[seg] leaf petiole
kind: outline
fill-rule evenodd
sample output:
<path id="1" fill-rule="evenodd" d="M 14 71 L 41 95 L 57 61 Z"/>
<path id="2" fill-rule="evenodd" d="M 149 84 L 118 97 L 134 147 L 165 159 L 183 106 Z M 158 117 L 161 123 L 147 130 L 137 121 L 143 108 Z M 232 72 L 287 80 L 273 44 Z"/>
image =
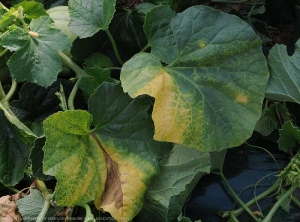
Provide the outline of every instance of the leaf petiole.
<path id="1" fill-rule="evenodd" d="M 0 57 L 4 56 L 9 50 L 7 49 L 5 49 L 0 52 Z"/>
<path id="2" fill-rule="evenodd" d="M 6 30 L 6 31 L 0 34 L 0 39 L 2 39 L 5 35 L 9 33 L 9 30 Z"/>
<path id="3" fill-rule="evenodd" d="M 3 89 L 1 82 L 0 83 L 0 101 L 2 101 L 5 97 L 6 95 Z"/>
<path id="4" fill-rule="evenodd" d="M 120 64 L 123 65 L 124 63 L 120 56 L 118 49 L 116 45 L 116 43 L 110 31 L 108 29 L 104 31 L 106 32 L 106 33 L 109 38 L 110 41 L 113 47 L 114 52 L 117 59 Z"/>
<path id="5" fill-rule="evenodd" d="M 64 53 L 60 51 L 59 53 L 58 53 L 63 62 L 72 70 L 77 74 L 75 75 L 79 78 L 82 77 L 86 77 L 88 76 L 82 68 L 80 67 L 65 54 Z"/>
<path id="6" fill-rule="evenodd" d="M 9 11 L 9 9 L 4 5 L 2 5 L 4 4 L 0 2 L 0 8 L 2 8 L 7 11 Z"/>
<path id="7" fill-rule="evenodd" d="M 74 101 L 76 94 L 77 93 L 79 84 L 82 78 L 83 77 L 79 77 L 76 82 L 72 90 L 68 99 L 68 109 L 71 110 L 75 110 L 74 105 Z"/>
<path id="8" fill-rule="evenodd" d="M 92 215 L 91 210 L 88 204 L 82 204 L 84 205 L 79 205 L 84 208 L 85 208 L 86 214 L 86 216 L 84 222 L 88 222 L 91 221 L 96 222 L 96 221 L 93 214 Z"/>
<path id="9" fill-rule="evenodd" d="M 242 206 L 249 215 L 257 222 L 261 221 L 260 219 L 255 216 L 249 208 L 240 198 L 235 192 L 230 185 L 227 180 L 222 171 L 221 170 L 219 175 L 220 175 L 223 181 L 229 190 L 230 192 L 241 206 Z"/>
<path id="10" fill-rule="evenodd" d="M 255 1 L 252 6 L 250 11 L 247 16 L 248 19 L 251 20 L 251 16 L 258 2 L 258 0 L 255 0 Z"/>
<path id="11" fill-rule="evenodd" d="M 9 91 L 5 97 L 4 100 L 8 102 L 9 102 L 10 98 L 11 99 L 15 92 L 17 88 L 17 84 L 15 80 L 12 78 L 12 83 L 11 87 Z"/>
<path id="12" fill-rule="evenodd" d="M 140 52 L 145 52 L 149 47 L 150 49 L 150 45 L 147 44 L 143 49 L 142 48 Z"/>

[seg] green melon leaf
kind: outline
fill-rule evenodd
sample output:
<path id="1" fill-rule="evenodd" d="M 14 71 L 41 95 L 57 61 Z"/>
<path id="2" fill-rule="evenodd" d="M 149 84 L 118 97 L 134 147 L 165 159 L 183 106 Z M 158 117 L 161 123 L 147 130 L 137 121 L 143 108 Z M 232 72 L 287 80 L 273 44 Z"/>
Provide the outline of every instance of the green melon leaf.
<path id="1" fill-rule="evenodd" d="M 173 142 L 197 148 L 203 151 L 216 151 L 240 145 L 251 136 L 256 122 L 261 117 L 261 107 L 269 74 L 267 64 L 261 49 L 261 41 L 248 24 L 236 17 L 205 6 L 194 6 L 175 16 L 170 24 L 176 40 L 177 58 L 172 64 L 164 66 L 155 55 L 144 53 L 139 53 L 123 65 L 121 73 L 121 80 L 124 91 L 129 93 L 132 98 L 144 94 L 148 94 L 156 99 L 152 116 L 155 124 L 154 140 Z"/>
<path id="2" fill-rule="evenodd" d="M 96 89 L 104 82 L 107 82 L 114 83 L 114 79 L 110 78 L 111 72 L 109 69 L 105 69 L 105 67 L 111 67 L 114 65 L 113 64 L 109 57 L 99 53 L 94 53 L 83 62 L 87 66 L 85 67 L 84 68 L 85 72 L 90 76 L 82 79 L 79 85 L 79 87 L 83 92 L 86 99 L 88 100 L 92 94 L 94 94 Z"/>
<path id="3" fill-rule="evenodd" d="M 276 129 L 278 129 L 279 125 L 278 117 L 276 112 L 276 108 L 274 104 L 273 104 L 269 107 L 264 108 L 261 118 L 257 121 L 255 128 L 255 130 L 264 136 L 268 136 Z"/>
<path id="4" fill-rule="evenodd" d="M 96 89 L 104 82 L 107 82 L 114 83 L 113 79 L 111 77 L 110 79 L 111 72 L 109 69 L 101 68 L 90 68 L 86 67 L 84 68 L 85 72 L 90 76 L 82 79 L 79 84 L 79 88 L 83 91 L 84 97 L 88 100 L 92 94 L 94 94 Z"/>
<path id="5" fill-rule="evenodd" d="M 103 54 L 99 53 L 94 53 L 91 55 L 86 59 L 85 58 L 84 64 L 89 68 L 100 68 L 111 67 L 115 65 L 113 63 L 109 57 Z"/>
<path id="6" fill-rule="evenodd" d="M 145 195 L 145 200 L 143 208 L 138 216 L 138 221 L 176 221 L 176 219 L 180 214 L 186 200 L 198 182 L 201 177 L 210 172 L 211 161 L 209 153 L 201 152 L 197 149 L 184 147 L 176 144 L 170 155 L 160 161 L 160 173 L 151 186 L 147 191 Z"/>
<path id="7" fill-rule="evenodd" d="M 300 40 L 298 40 L 295 45 L 295 52 L 291 57 L 287 53 L 287 47 L 284 45 L 279 45 L 277 44 L 270 50 L 268 58 L 268 63 L 271 75 L 271 77 L 267 86 L 266 93 L 266 97 L 272 99 L 283 101 L 289 101 L 293 102 L 300 103 L 300 88 L 299 90 L 300 82 L 299 72 L 300 68 L 300 64 L 299 60 L 300 56 Z"/>
<path id="8" fill-rule="evenodd" d="M 19 129 L 8 121 L 2 110 L 0 110 L 0 123 L 1 127 L 0 134 L 0 150 L 1 148 L 0 157 L 0 182 L 7 186 L 13 186 L 17 184 L 23 177 L 24 171 L 29 163 L 29 159 L 30 151 L 31 147 L 33 146 L 34 138 L 28 135 L 23 134 Z"/>
<path id="9" fill-rule="evenodd" d="M 278 139 L 279 149 L 287 152 L 288 152 L 293 149 L 296 145 L 296 140 L 298 144 L 299 142 L 300 144 L 300 129 L 296 126 L 290 121 L 286 122 L 285 122 L 282 128 L 283 129 L 279 129 L 280 137 L 279 141 Z"/>
<path id="10" fill-rule="evenodd" d="M 125 54 L 129 54 L 130 58 L 134 54 L 140 52 L 144 48 L 147 43 L 147 39 L 145 34 L 143 28 L 144 21 L 142 21 L 139 13 L 135 10 L 130 10 L 118 8 L 118 6 L 110 26 L 110 30 L 115 40 L 118 44 L 119 51 Z"/>
<path id="11" fill-rule="evenodd" d="M 69 28 L 81 38 L 86 38 L 92 36 L 100 30 L 107 30 L 110 23 L 113 17 L 115 10 L 116 0 L 92 0 L 88 1 L 84 0 L 69 0 L 69 9 L 71 20 L 69 24 Z"/>
<path id="12" fill-rule="evenodd" d="M 109 212 L 114 218 L 126 217 L 129 221 L 139 212 L 142 206 L 143 195 L 149 186 L 152 179 L 158 172 L 157 156 L 170 151 L 172 145 L 153 141 L 153 123 L 149 114 L 150 103 L 143 97 L 132 100 L 129 96 L 124 93 L 119 85 L 103 83 L 89 102 L 90 111 L 94 116 L 87 112 L 82 110 L 59 112 L 51 116 L 44 121 L 44 127 L 46 139 L 46 144 L 44 148 L 44 173 L 55 176 L 57 180 L 56 191 L 56 201 L 59 206 L 71 206 L 83 204 L 93 200 L 97 208 Z M 95 107 L 91 104 L 105 104 Z"/>
<path id="13" fill-rule="evenodd" d="M 59 99 L 55 94 L 60 91 L 60 84 L 62 84 L 64 89 L 65 94 L 68 98 L 68 96 L 73 87 L 71 81 L 59 79 L 59 80 L 54 82 L 51 86 L 45 88 L 35 84 L 29 83 L 28 82 L 24 84 L 19 92 L 19 100 L 15 100 L 12 102 L 10 104 L 11 109 L 21 121 L 26 122 L 32 122 L 36 120 L 44 120 L 50 115 L 56 112 L 61 110 L 59 103 L 60 103 Z"/>
<path id="14" fill-rule="evenodd" d="M 0 43 L 4 47 L 12 51 L 16 51 L 11 57 L 7 63 L 13 77 L 17 82 L 21 82 L 25 80 L 32 82 L 44 87 L 50 86 L 57 78 L 58 73 L 62 70 L 62 64 L 58 52 L 67 50 L 71 47 L 71 43 L 67 36 L 64 35 L 61 31 L 49 28 L 51 20 L 49 16 L 42 16 L 37 19 L 33 19 L 30 24 L 30 31 L 28 32 L 21 28 L 17 28 L 6 35 Z"/>
<path id="15" fill-rule="evenodd" d="M 43 174 L 43 162 L 44 154 L 43 149 L 42 149 L 45 144 L 45 137 L 40 137 L 42 138 L 37 138 L 34 143 L 34 147 L 31 149 L 30 160 L 31 160 L 33 176 L 39 179 L 44 180 L 48 180 L 53 178 L 53 177 Z"/>
<path id="16" fill-rule="evenodd" d="M 162 7 L 157 7 L 153 9 L 147 13 L 146 18 L 144 25 L 144 30 L 146 35 L 148 39 L 148 45 L 151 46 L 151 53 L 159 58 L 164 62 L 170 64 L 175 60 L 177 55 L 175 39 L 173 32 L 170 25 L 172 19 L 176 16 L 175 12 L 171 10 L 169 6 L 160 6 Z"/>

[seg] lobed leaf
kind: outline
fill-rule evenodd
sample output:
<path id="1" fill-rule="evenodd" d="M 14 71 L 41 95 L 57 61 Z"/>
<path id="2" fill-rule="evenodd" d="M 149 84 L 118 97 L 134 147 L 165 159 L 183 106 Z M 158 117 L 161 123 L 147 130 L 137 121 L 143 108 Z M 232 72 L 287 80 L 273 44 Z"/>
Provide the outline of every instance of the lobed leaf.
<path id="1" fill-rule="evenodd" d="M 123 217 L 130 221 L 141 209 L 143 196 L 149 185 L 152 178 L 157 174 L 158 168 L 156 159 L 159 154 L 170 151 L 170 144 L 161 143 L 153 141 L 153 123 L 148 113 L 150 103 L 147 104 L 145 98 L 130 99 L 128 95 L 124 94 L 120 86 L 103 83 L 89 101 L 90 111 L 94 116 L 82 110 L 59 112 L 51 116 L 44 121 L 44 126 L 46 139 L 44 165 L 44 173 L 55 176 L 57 180 L 56 191 L 56 201 L 59 206 L 71 206 L 83 204 L 93 200 L 97 208 L 108 212 L 117 219 Z M 101 104 L 94 108 L 93 104 Z"/>
<path id="2" fill-rule="evenodd" d="M 210 154 L 208 153 L 201 152 L 197 149 L 184 147 L 176 144 L 170 155 L 160 161 L 160 173 L 151 186 L 147 191 L 145 195 L 145 200 L 143 208 L 141 212 L 138 216 L 138 220 L 143 221 L 176 221 L 176 219 L 180 213 L 188 197 L 198 182 L 201 177 L 210 172 L 210 167 L 211 163 Z"/>
<path id="3" fill-rule="evenodd" d="M 24 171 L 29 163 L 30 149 L 33 145 L 34 138 L 28 135 L 23 134 L 19 129 L 8 121 L 2 110 L 0 110 L 0 123 L 1 127 L 0 132 L 0 150 L 1 148 L 0 157 L 0 182 L 7 186 L 14 186 L 22 179 L 24 175 Z"/>
<path id="4" fill-rule="evenodd" d="M 151 53 L 159 58 L 164 62 L 169 64 L 175 61 L 177 55 L 175 37 L 174 37 L 172 29 L 170 25 L 172 19 L 176 16 L 175 12 L 171 10 L 169 6 L 160 6 L 162 7 L 157 7 L 153 9 L 147 13 L 146 18 L 144 25 L 144 30 L 146 35 L 148 39 L 148 45 L 151 46 Z"/>
<path id="5" fill-rule="evenodd" d="M 71 20 L 69 24 L 70 29 L 75 33 L 81 38 L 86 38 L 92 36 L 100 30 L 107 30 L 110 23 L 113 17 L 115 10 L 116 0 L 92 0 L 88 1 L 80 0 L 69 0 L 69 9 Z"/>
<path id="6" fill-rule="evenodd" d="M 12 51 L 16 51 L 9 60 L 7 64 L 11 72 L 12 77 L 18 82 L 21 82 L 25 80 L 32 82 L 44 87 L 50 86 L 56 79 L 58 74 L 62 69 L 62 64 L 58 52 L 61 51 L 65 51 L 71 47 L 71 43 L 67 36 L 64 35 L 61 31 L 49 28 L 51 20 L 49 16 L 42 16 L 37 19 L 33 19 L 30 24 L 30 31 L 28 32 L 21 28 L 17 28 L 6 35 L 0 43 L 4 47 Z"/>
<path id="7" fill-rule="evenodd" d="M 289 101 L 293 102 L 300 103 L 300 91 L 299 87 L 300 83 L 300 77 L 299 75 L 300 65 L 299 61 L 300 57 L 300 40 L 298 40 L 295 45 L 295 52 L 291 57 L 287 53 L 287 47 L 284 45 L 279 45 L 277 44 L 270 50 L 268 58 L 268 63 L 271 75 L 271 77 L 267 86 L 266 93 L 266 97 L 272 99 L 284 101 Z"/>
<path id="8" fill-rule="evenodd" d="M 261 49 L 261 41 L 248 24 L 236 17 L 205 6 L 194 6 L 175 16 L 171 22 L 171 26 L 176 42 L 177 57 L 174 62 L 165 66 L 161 64 L 160 59 L 152 54 L 140 53 L 125 63 L 121 72 L 121 80 L 124 91 L 129 93 L 132 98 L 144 94 L 148 94 L 156 99 L 152 116 L 155 124 L 154 140 L 178 143 L 191 147 L 195 147 L 203 151 L 216 151 L 239 145 L 251 136 L 256 122 L 261 114 L 261 107 L 269 74 L 267 65 Z"/>
<path id="9" fill-rule="evenodd" d="M 285 122 L 282 128 L 283 129 L 279 129 L 280 137 L 279 141 L 278 139 L 279 149 L 287 152 L 288 152 L 293 149 L 296 145 L 296 140 L 298 144 L 300 141 L 300 129 L 296 126 L 290 121 L 286 122 Z"/>

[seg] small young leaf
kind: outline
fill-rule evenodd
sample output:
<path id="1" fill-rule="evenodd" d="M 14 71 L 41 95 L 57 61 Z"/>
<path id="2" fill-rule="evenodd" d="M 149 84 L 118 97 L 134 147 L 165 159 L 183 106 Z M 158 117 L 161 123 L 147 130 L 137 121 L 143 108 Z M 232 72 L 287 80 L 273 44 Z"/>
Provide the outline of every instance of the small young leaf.
<path id="1" fill-rule="evenodd" d="M 31 33 L 24 30 L 25 29 L 17 28 L 10 32 L 4 37 L 0 43 L 2 46 L 12 51 L 16 51 L 12 56 L 8 62 L 8 64 L 12 77 L 18 82 L 26 80 L 35 83 L 44 87 L 50 86 L 56 79 L 58 74 L 62 69 L 62 64 L 58 52 L 61 51 L 65 51 L 71 47 L 71 43 L 67 36 L 64 35 L 61 31 L 49 28 L 51 20 L 49 16 L 42 16 L 37 19 L 32 20 L 30 24 Z"/>
<path id="2" fill-rule="evenodd" d="M 110 58 L 107 56 L 103 54 L 99 53 L 94 53 L 91 55 L 86 59 L 85 58 L 84 64 L 89 68 L 99 68 L 112 67 L 114 65 Z"/>
<path id="3" fill-rule="evenodd" d="M 28 19 L 36 19 L 41 16 L 47 15 L 47 14 L 44 8 L 43 4 L 33 1 L 22 1 L 22 2 L 18 4 L 13 6 L 17 11 L 19 7 L 22 7 L 24 11 L 25 18 Z"/>
<path id="4" fill-rule="evenodd" d="M 82 79 L 79 85 L 80 88 L 83 92 L 86 99 L 88 100 L 92 94 L 94 94 L 96 89 L 104 82 L 109 82 L 114 83 L 114 79 L 110 78 L 111 72 L 109 69 L 105 69 L 105 67 L 109 67 L 113 66 L 113 64 L 109 57 L 99 53 L 94 53 L 84 61 L 85 66 L 84 68 L 85 72 L 91 77 L 87 77 L 83 79 Z"/>
<path id="5" fill-rule="evenodd" d="M 0 22 L 0 30 L 4 30 L 6 29 L 8 25 L 10 25 L 16 20 L 18 15 L 18 11 L 19 7 L 22 7 L 23 9 L 23 13 L 26 14 L 26 19 L 32 19 L 37 18 L 40 16 L 47 15 L 46 11 L 44 9 L 43 5 L 39 3 L 33 1 L 27 2 L 29 1 L 24 1 L 10 8 L 10 10 L 2 15 Z"/>
<path id="6" fill-rule="evenodd" d="M 2 110 L 0 110 L 0 127 L 1 125 L 0 134 L 0 182 L 7 186 L 13 186 L 17 184 L 23 177 L 24 171 L 29 163 L 30 150 L 33 145 L 34 138 L 28 135 L 21 133 L 19 129 L 15 126 L 10 123 L 6 118 Z"/>
<path id="7" fill-rule="evenodd" d="M 291 121 L 287 121 L 289 122 L 285 122 L 282 128 L 283 129 L 279 129 L 280 137 L 279 141 L 278 139 L 279 149 L 287 152 L 288 152 L 293 149 L 296 145 L 296 140 L 299 144 L 300 142 L 300 129 L 294 125 Z"/>
<path id="8" fill-rule="evenodd" d="M 92 0 L 88 1 L 84 0 L 69 0 L 69 8 L 71 20 L 69 24 L 70 29 L 75 33 L 81 38 L 86 38 L 92 36 L 100 30 L 107 30 L 110 23 L 113 17 L 115 10 L 116 0 Z"/>
<path id="9" fill-rule="evenodd" d="M 86 67 L 84 68 L 85 72 L 91 77 L 87 77 L 81 80 L 79 87 L 83 92 L 84 93 L 84 97 L 88 100 L 92 94 L 94 94 L 96 89 L 104 82 L 107 82 L 114 83 L 113 79 L 110 78 L 111 72 L 109 69 L 101 68 L 90 68 Z"/>

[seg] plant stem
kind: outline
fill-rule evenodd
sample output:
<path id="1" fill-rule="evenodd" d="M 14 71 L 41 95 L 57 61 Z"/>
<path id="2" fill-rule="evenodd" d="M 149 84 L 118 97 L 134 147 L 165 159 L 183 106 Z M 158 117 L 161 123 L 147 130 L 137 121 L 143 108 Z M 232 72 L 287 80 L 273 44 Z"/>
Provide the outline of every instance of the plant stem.
<path id="1" fill-rule="evenodd" d="M 46 188 L 46 184 L 41 180 L 37 179 L 35 179 L 35 183 L 39 190 L 40 190 L 44 197 L 47 197 L 49 194 L 50 196 L 50 194 L 47 187 Z"/>
<path id="2" fill-rule="evenodd" d="M 68 109 L 71 110 L 75 110 L 74 105 L 74 101 L 76 94 L 77 93 L 79 84 L 82 78 L 78 78 L 78 79 L 75 84 L 72 90 L 68 99 Z"/>
<path id="3" fill-rule="evenodd" d="M 263 221 L 263 222 L 267 222 L 271 221 L 272 218 L 277 209 L 278 209 L 283 201 L 291 195 L 292 195 L 293 191 L 298 188 L 297 187 L 295 184 L 294 186 L 293 186 L 283 195 L 282 195 L 274 205 L 271 210 L 270 210 L 268 214 Z"/>
<path id="4" fill-rule="evenodd" d="M 0 7 L 7 11 L 9 11 L 9 9 L 4 5 L 0 2 Z"/>
<path id="5" fill-rule="evenodd" d="M 220 175 L 225 184 L 231 193 L 238 202 L 253 219 L 257 222 L 259 222 L 260 221 L 245 204 L 239 197 L 232 188 L 225 177 L 222 171 L 220 171 Z"/>
<path id="6" fill-rule="evenodd" d="M 38 179 L 35 179 L 35 183 L 38 188 L 41 192 L 45 200 L 44 205 L 41 212 L 40 213 L 36 220 L 36 222 L 43 222 L 46 215 L 50 207 L 50 201 L 53 197 L 54 194 L 50 194 L 47 187 L 46 188 L 46 184 L 42 181 Z"/>
<path id="7" fill-rule="evenodd" d="M 268 195 L 273 192 L 280 187 L 281 183 L 281 180 L 277 180 L 269 189 L 260 194 L 261 195 L 256 196 L 256 198 L 252 199 L 244 205 L 246 205 L 248 207 L 260 200 Z M 242 207 L 234 211 L 234 214 L 237 216 L 243 212 L 244 210 L 244 208 Z"/>
<path id="8" fill-rule="evenodd" d="M 234 222 L 239 222 L 237 218 L 235 217 L 237 216 L 232 210 L 230 213 L 230 217 L 233 221 Z"/>
<path id="9" fill-rule="evenodd" d="M 1 57 L 6 54 L 9 50 L 7 49 L 5 49 L 0 52 L 0 57 Z M 1 38 L 0 37 L 0 39 L 1 39 Z"/>
<path id="10" fill-rule="evenodd" d="M 77 80 L 74 86 L 68 99 L 68 109 L 73 110 L 74 110 L 74 99 L 78 90 L 79 82 L 80 84 L 81 79 L 85 77 L 89 77 L 89 75 L 87 75 L 85 71 L 74 62 L 66 55 L 62 52 L 60 50 L 59 55 L 60 57 L 66 65 L 76 73 L 76 76 Z"/>
<path id="11" fill-rule="evenodd" d="M 296 204 L 300 209 L 300 202 L 296 197 L 292 195 L 292 197 L 291 198 L 295 205 Z"/>
<path id="12" fill-rule="evenodd" d="M 6 31 L 0 34 L 0 39 L 2 39 L 5 35 L 9 33 L 9 30 L 6 30 Z"/>
<path id="13" fill-rule="evenodd" d="M 250 11 L 247 16 L 248 19 L 250 20 L 252 14 L 258 2 L 258 0 L 255 0 L 255 1 L 252 6 Z"/>
<path id="14" fill-rule="evenodd" d="M 116 43 L 111 33 L 107 28 L 105 31 L 108 36 L 109 39 L 113 47 L 114 52 L 117 59 L 120 64 L 123 65 L 124 63 L 120 56 L 118 49 L 116 45 Z"/>
<path id="15" fill-rule="evenodd" d="M 17 189 L 16 188 L 11 186 L 7 186 L 6 188 L 7 188 L 11 191 L 15 193 L 19 193 L 21 191 Z"/>
<path id="16" fill-rule="evenodd" d="M 44 222 L 44 219 L 50 207 L 50 201 L 52 197 L 52 195 L 47 195 L 45 198 L 44 206 L 43 206 L 42 210 L 38 216 L 36 220 L 36 222 Z"/>
<path id="17" fill-rule="evenodd" d="M 15 80 L 12 78 L 12 83 L 11 87 L 9 91 L 5 97 L 4 99 L 5 99 L 8 103 L 10 99 L 11 99 L 15 92 L 17 88 L 17 84 Z"/>
<path id="18" fill-rule="evenodd" d="M 86 216 L 84 222 L 86 222 L 91 221 L 96 222 L 96 221 L 93 214 L 91 212 L 90 208 L 88 204 L 82 204 L 84 205 L 80 205 L 80 206 L 85 208 L 86 214 Z"/>
<path id="19" fill-rule="evenodd" d="M 6 96 L 6 95 L 3 89 L 1 82 L 0 83 L 0 101 L 4 100 Z"/>
<path id="20" fill-rule="evenodd" d="M 119 67 L 106 67 L 103 69 L 114 70 L 121 70 L 121 68 Z"/>
<path id="21" fill-rule="evenodd" d="M 81 77 L 88 76 L 82 68 L 80 67 L 74 62 L 66 55 L 62 52 L 61 51 L 58 53 L 60 57 L 67 66 L 75 72 L 77 77 Z"/>
<path id="22" fill-rule="evenodd" d="M 149 47 L 150 49 L 150 45 L 147 44 L 140 52 L 145 52 Z"/>

